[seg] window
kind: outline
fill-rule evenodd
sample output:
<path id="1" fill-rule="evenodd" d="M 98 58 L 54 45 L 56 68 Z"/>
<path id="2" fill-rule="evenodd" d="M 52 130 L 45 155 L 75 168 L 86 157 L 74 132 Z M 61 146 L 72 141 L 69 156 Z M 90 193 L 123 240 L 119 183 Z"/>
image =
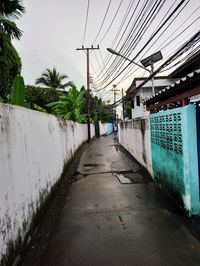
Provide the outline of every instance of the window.
<path id="1" fill-rule="evenodd" d="M 140 95 L 136 96 L 136 105 L 139 106 L 140 106 Z"/>
<path id="2" fill-rule="evenodd" d="M 131 108 L 134 109 L 134 98 L 131 102 Z"/>

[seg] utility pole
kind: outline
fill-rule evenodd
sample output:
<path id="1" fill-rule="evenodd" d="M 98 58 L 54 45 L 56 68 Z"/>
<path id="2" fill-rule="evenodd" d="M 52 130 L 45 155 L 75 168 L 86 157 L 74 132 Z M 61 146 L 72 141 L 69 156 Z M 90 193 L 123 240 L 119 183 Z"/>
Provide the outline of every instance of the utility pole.
<path id="1" fill-rule="evenodd" d="M 80 48 L 75 49 L 78 51 L 86 51 L 87 65 L 87 117 L 88 133 L 88 142 L 89 142 L 91 138 L 90 123 L 90 97 L 91 99 L 90 94 L 90 85 L 89 68 L 89 54 L 90 50 L 98 50 L 99 48 L 99 44 L 96 48 L 92 45 L 91 47 L 87 47 L 87 48 L 83 46 Z"/>
<path id="2" fill-rule="evenodd" d="M 118 91 L 121 91 L 117 89 L 116 90 L 116 85 L 113 85 L 113 89 L 111 91 L 115 92 L 114 93 L 114 106 L 116 102 L 116 96 Z M 116 123 L 116 107 L 115 105 L 114 116 L 114 120 Z"/>

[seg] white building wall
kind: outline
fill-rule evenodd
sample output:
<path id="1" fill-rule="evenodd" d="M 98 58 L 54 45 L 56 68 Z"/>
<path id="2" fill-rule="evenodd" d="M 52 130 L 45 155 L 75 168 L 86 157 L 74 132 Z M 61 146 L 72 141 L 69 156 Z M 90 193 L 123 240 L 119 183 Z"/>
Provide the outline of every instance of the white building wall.
<path id="1" fill-rule="evenodd" d="M 147 82 L 142 88 L 138 89 L 133 98 L 134 103 L 134 107 L 131 111 L 132 117 L 132 119 L 143 116 L 150 114 L 148 113 L 150 112 L 146 111 L 146 107 L 143 105 L 143 101 L 152 96 L 152 82 L 151 80 Z M 174 83 L 175 81 L 175 79 L 155 79 L 154 82 L 155 89 L 155 93 L 167 86 L 168 86 Z M 140 106 L 137 106 L 136 100 L 136 96 L 140 95 Z M 136 82 L 135 86 L 137 87 L 145 80 L 136 80 Z"/>
<path id="2" fill-rule="evenodd" d="M 125 123 L 121 123 L 119 127 L 119 143 L 142 165 L 148 170 L 151 175 L 152 175 L 152 161 L 151 156 L 150 135 L 150 123 L 149 118 L 147 115 L 146 117 L 142 117 L 135 119 L 132 120 Z"/>
<path id="3" fill-rule="evenodd" d="M 0 104 L 0 230 L 0 263 L 7 250 L 8 243 L 15 242 L 19 236 L 23 239 L 30 226 L 32 216 L 40 206 L 41 202 L 49 193 L 52 187 L 59 179 L 63 171 L 64 165 L 71 159 L 75 152 L 83 142 L 87 140 L 87 125 L 75 123 L 71 121 L 67 121 L 59 120 L 54 116 L 24 108 L 5 104 Z M 94 126 L 91 126 L 91 136 L 94 137 Z"/>
<path id="4" fill-rule="evenodd" d="M 134 108 L 132 110 L 132 119 L 140 117 L 146 115 L 150 114 L 148 113 L 150 112 L 146 111 L 146 107 L 143 104 L 143 100 L 149 98 L 152 94 L 151 89 L 146 89 L 142 88 L 140 89 L 139 89 L 136 93 L 133 98 L 134 104 Z M 136 97 L 139 96 L 140 96 L 140 106 L 137 106 Z"/>

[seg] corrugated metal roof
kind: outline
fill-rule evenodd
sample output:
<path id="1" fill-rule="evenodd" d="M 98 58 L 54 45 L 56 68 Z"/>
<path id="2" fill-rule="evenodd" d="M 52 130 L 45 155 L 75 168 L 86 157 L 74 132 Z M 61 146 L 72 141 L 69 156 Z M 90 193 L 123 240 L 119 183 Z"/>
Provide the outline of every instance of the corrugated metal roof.
<path id="1" fill-rule="evenodd" d="M 149 100 L 156 99 L 158 95 L 164 94 L 167 91 L 172 90 L 178 85 L 183 82 L 185 82 L 190 79 L 194 77 L 195 76 L 200 75 L 200 69 L 198 69 L 188 74 L 184 77 L 178 80 L 171 85 L 166 87 L 157 93 L 156 92 L 155 96 L 152 96 L 145 100 L 144 99 L 144 103 L 147 103 Z"/>

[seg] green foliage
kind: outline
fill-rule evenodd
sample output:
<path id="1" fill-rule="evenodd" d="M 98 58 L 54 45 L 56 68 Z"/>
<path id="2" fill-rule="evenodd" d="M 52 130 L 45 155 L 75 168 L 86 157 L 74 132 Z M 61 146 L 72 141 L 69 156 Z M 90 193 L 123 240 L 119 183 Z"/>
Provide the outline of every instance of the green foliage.
<path id="1" fill-rule="evenodd" d="M 124 108 L 125 118 L 129 118 L 130 120 L 131 116 L 131 110 L 132 106 L 131 108 L 131 102 L 129 101 L 130 102 L 125 102 L 124 104 Z"/>
<path id="2" fill-rule="evenodd" d="M 59 97 L 59 101 L 53 102 L 54 103 L 50 103 L 46 106 L 52 108 L 53 113 L 59 117 L 61 117 L 65 119 L 74 121 L 79 122 L 84 122 L 86 121 L 86 117 L 81 111 L 85 102 L 84 97 L 85 95 L 85 91 L 78 91 L 75 85 L 72 85 L 66 96 L 64 95 Z"/>
<path id="3" fill-rule="evenodd" d="M 69 77 L 66 75 L 61 74 L 57 71 L 55 67 L 52 70 L 47 68 L 42 74 L 41 77 L 38 78 L 35 83 L 37 85 L 43 85 L 50 88 L 61 89 L 63 89 L 69 86 L 71 86 L 74 84 L 70 81 L 66 83 L 62 84 L 62 81 L 67 78 Z"/>
<path id="4" fill-rule="evenodd" d="M 91 120 L 93 123 L 97 123 L 98 121 L 102 121 L 103 123 L 112 122 L 113 120 L 113 108 L 111 105 L 104 102 L 103 102 L 101 98 L 99 98 L 96 96 L 91 95 L 90 98 L 90 116 Z M 86 98 L 82 107 L 82 113 L 87 113 L 87 103 Z M 82 86 L 80 91 L 84 91 L 85 95 L 87 95 L 87 90 Z"/>
<path id="5" fill-rule="evenodd" d="M 0 40 L 2 40 L 2 35 L 3 37 L 3 42 L 0 42 L 0 90 L 0 94 L 2 98 L 3 98 L 5 102 L 9 100 L 11 92 L 13 82 L 16 75 L 20 73 L 21 69 L 21 60 L 17 52 L 13 46 L 9 38 L 6 34 L 1 34 L 1 30 L 0 33 Z"/>
<path id="6" fill-rule="evenodd" d="M 51 113 L 51 108 L 47 108 L 46 105 L 49 103 L 54 102 L 59 100 L 59 96 L 65 95 L 63 94 L 64 93 L 56 90 L 57 89 L 51 88 L 44 88 L 27 85 L 26 87 L 25 96 L 26 101 L 31 109 L 39 110 L 38 109 L 34 107 L 38 106 L 43 109 L 46 110 Z"/>
<path id="7" fill-rule="evenodd" d="M 36 104 L 32 105 L 34 106 L 34 109 L 38 111 L 47 113 L 47 110 L 41 107 Z"/>
<path id="8" fill-rule="evenodd" d="M 11 19 L 11 18 L 14 19 L 18 18 L 25 12 L 25 8 L 21 5 L 21 0 L 1 0 L 0 3 L 0 15 L 1 17 L 5 17 Z"/>
<path id="9" fill-rule="evenodd" d="M 0 18 L 0 35 L 2 39 L 2 34 L 5 33 L 6 33 L 9 38 L 12 39 L 10 38 L 14 39 L 14 38 L 19 40 L 20 39 L 22 35 L 22 31 L 18 28 L 15 22 Z"/>
<path id="10" fill-rule="evenodd" d="M 97 121 L 102 121 L 103 123 L 112 122 L 113 120 L 113 108 L 108 104 L 102 101 L 102 99 L 97 97 L 98 96 L 92 96 L 91 99 L 91 117 L 94 123 L 99 122 Z"/>
<path id="11" fill-rule="evenodd" d="M 25 87 L 23 77 L 22 77 L 18 75 L 15 78 L 12 90 L 11 100 L 11 104 L 22 106 L 24 106 L 25 92 Z"/>
<path id="12" fill-rule="evenodd" d="M 0 67 L 0 94 L 2 98 L 3 98 L 5 102 L 9 101 L 13 82 L 16 75 L 20 73 L 21 69 L 21 60 L 17 52 L 11 43 L 11 39 L 15 38 L 19 40 L 22 35 L 22 32 L 17 26 L 15 22 L 10 20 L 11 19 L 20 17 L 24 11 L 24 7 L 21 5 L 20 0 L 1 0 L 0 3 Z"/>

